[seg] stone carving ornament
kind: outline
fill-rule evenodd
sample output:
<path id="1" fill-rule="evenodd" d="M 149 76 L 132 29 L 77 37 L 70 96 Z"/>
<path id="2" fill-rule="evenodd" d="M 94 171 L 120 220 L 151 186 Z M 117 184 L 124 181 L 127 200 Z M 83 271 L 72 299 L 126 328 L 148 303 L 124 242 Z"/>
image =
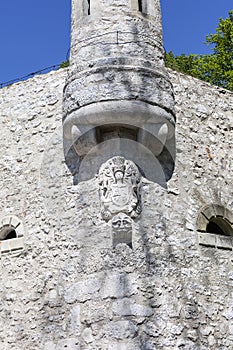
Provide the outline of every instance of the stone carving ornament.
<path id="1" fill-rule="evenodd" d="M 119 213 L 112 218 L 112 228 L 113 248 L 115 248 L 116 247 L 118 243 L 124 243 L 128 245 L 128 246 L 132 248 L 132 220 L 129 216 L 124 213 Z"/>
<path id="2" fill-rule="evenodd" d="M 126 213 L 130 218 L 135 218 L 141 213 L 140 197 L 141 175 L 136 165 L 131 161 L 119 156 L 116 156 L 107 161 L 100 167 L 99 174 L 100 197 L 101 207 L 101 212 L 103 219 L 107 221 L 111 219 L 118 213 Z"/>

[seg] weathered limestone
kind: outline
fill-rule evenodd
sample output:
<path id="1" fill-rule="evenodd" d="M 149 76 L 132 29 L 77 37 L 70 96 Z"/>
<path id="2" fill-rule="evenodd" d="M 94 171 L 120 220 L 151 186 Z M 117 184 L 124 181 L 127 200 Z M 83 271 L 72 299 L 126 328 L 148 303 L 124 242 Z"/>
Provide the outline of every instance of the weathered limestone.
<path id="1" fill-rule="evenodd" d="M 119 213 L 112 218 L 112 230 L 113 248 L 114 248 L 118 245 L 116 244 L 124 243 L 128 245 L 130 247 L 132 247 L 132 229 L 133 231 L 132 219 L 127 215 L 123 213 Z"/>
<path id="2" fill-rule="evenodd" d="M 224 219 L 232 229 L 233 200 L 232 177 L 233 156 L 231 152 L 233 93 L 172 71 L 167 72 L 159 58 L 161 46 L 160 22 L 155 26 L 155 17 L 159 15 L 157 1 L 143 2 L 141 12 L 136 1 L 97 0 L 92 2 L 88 16 L 88 0 L 73 15 L 73 24 L 79 19 L 83 24 L 81 33 L 72 32 L 75 42 L 72 53 L 74 58 L 80 48 L 80 72 L 78 62 L 72 62 L 70 69 L 61 70 L 4 88 L 0 92 L 1 127 L 0 150 L 0 224 L 14 226 L 19 240 L 11 239 L 2 242 L 1 267 L 0 290 L 0 349 L 7 350 L 146 350 L 179 350 L 232 350 L 233 334 L 233 305 L 232 238 L 230 229 L 223 235 L 205 232 L 209 222 Z M 132 35 L 126 35 L 115 45 L 106 44 L 104 51 L 99 38 L 87 40 L 87 46 L 77 38 L 101 29 L 117 30 L 128 29 L 131 20 L 133 28 L 139 28 L 136 44 L 131 41 Z M 70 102 L 71 110 L 66 106 L 64 132 L 65 138 L 68 124 L 75 139 L 70 153 L 63 153 L 62 125 L 64 85 L 66 102 Z M 170 125 L 174 125 L 173 114 L 177 114 L 177 156 L 174 170 L 173 131 L 169 140 Z M 154 47 L 150 38 L 144 42 L 138 40 L 150 29 L 159 44 Z M 173 104 L 169 80 L 173 83 L 176 102 L 174 110 L 164 110 L 165 105 Z M 110 94 L 103 92 L 113 87 L 117 89 L 119 100 L 110 101 Z M 120 121 L 112 127 L 102 124 L 107 116 L 112 123 L 119 115 Z M 157 88 L 159 84 L 155 77 L 161 77 L 162 91 L 160 100 Z M 117 59 L 107 74 L 113 52 Z M 82 179 L 91 178 L 74 186 L 77 174 Z M 106 63 L 101 61 L 102 52 L 107 50 Z M 106 7 L 115 22 L 111 27 Z M 137 53 L 139 59 L 129 56 L 130 50 Z M 75 121 L 81 122 L 83 135 L 79 136 L 79 124 Z M 97 144 L 89 142 L 96 137 L 102 142 Z M 90 53 L 92 66 L 84 58 Z M 142 77 L 149 83 L 140 86 Z M 83 161 L 76 166 L 77 155 Z M 148 78 L 147 69 L 151 69 L 153 74 Z M 95 131 L 95 122 L 97 115 L 99 123 Z M 133 117 L 137 122 L 131 126 L 130 121 Z M 161 73 L 157 71 L 159 61 L 161 65 Z M 156 182 L 149 181 L 151 173 Z M 124 86 L 132 87 L 132 91 L 126 90 Z M 141 132 L 142 143 L 137 142 Z M 77 105 L 78 97 L 83 104 Z M 137 93 L 141 99 L 134 99 Z M 159 99 L 163 105 L 156 105 Z M 144 129 L 134 135 L 144 125 Z"/>
<path id="3" fill-rule="evenodd" d="M 67 164 L 74 176 L 74 182 L 90 179 L 98 170 L 102 163 L 117 155 L 130 159 L 140 166 L 147 178 L 161 184 L 165 185 L 167 180 L 171 177 L 174 165 L 175 152 L 174 133 L 175 120 L 174 113 L 174 99 L 172 86 L 164 66 L 160 5 L 159 1 L 145 0 L 140 7 L 135 1 L 123 0 L 102 0 L 90 1 L 90 15 L 87 9 L 87 3 L 82 0 L 73 0 L 73 9 L 71 47 L 71 64 L 64 92 L 64 148 Z"/>
<path id="4" fill-rule="evenodd" d="M 62 93 L 67 70 L 56 71 L 0 90 L 1 126 L 1 183 L 0 194 L 1 218 L 16 216 L 24 223 L 24 250 L 16 255 L 11 252 L 1 255 L 1 278 L 0 285 L 1 307 L 0 348 L 6 350 L 35 350 L 59 350 L 65 347 L 72 350 L 114 349 L 166 349 L 187 348 L 208 350 L 218 348 L 232 350 L 232 282 L 232 251 L 228 247 L 199 245 L 199 235 L 203 238 L 205 233 L 196 231 L 197 218 L 201 210 L 212 203 L 225 207 L 232 213 L 232 155 L 230 151 L 233 99 L 232 93 L 178 73 L 169 71 L 176 97 L 177 131 L 177 155 L 175 171 L 166 189 L 141 177 L 141 214 L 133 220 L 132 235 L 133 250 L 126 244 L 117 242 L 113 248 L 113 233 L 112 220 L 105 222 L 101 215 L 98 177 L 72 187 L 72 177 L 65 164 L 62 146 Z M 212 157 L 211 161 L 205 148 L 210 150 Z"/>
<path id="5" fill-rule="evenodd" d="M 124 213 L 133 218 L 136 218 L 140 214 L 141 210 L 140 195 L 141 175 L 136 165 L 132 161 L 126 160 L 122 157 L 114 157 L 102 165 L 99 171 L 100 200 L 102 216 L 104 220 L 110 220 L 115 214 Z"/>
<path id="6" fill-rule="evenodd" d="M 132 161 L 126 160 L 122 157 L 118 156 L 119 157 L 113 157 L 101 166 L 98 176 L 99 180 L 100 204 L 102 218 L 107 221 L 112 220 L 112 235 L 113 245 L 114 249 L 119 243 L 124 243 L 131 247 L 132 247 L 132 218 L 136 219 L 141 212 L 141 175 L 136 165 Z"/>

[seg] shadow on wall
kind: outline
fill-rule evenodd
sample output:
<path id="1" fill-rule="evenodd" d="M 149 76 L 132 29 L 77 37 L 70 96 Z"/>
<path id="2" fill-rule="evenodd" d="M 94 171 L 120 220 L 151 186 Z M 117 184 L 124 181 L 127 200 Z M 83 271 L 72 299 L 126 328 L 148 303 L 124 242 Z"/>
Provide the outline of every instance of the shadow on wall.
<path id="1" fill-rule="evenodd" d="M 168 145 L 169 148 L 163 145 L 163 152 L 157 156 L 147 147 L 133 138 L 130 137 L 129 128 L 119 124 L 115 127 L 113 132 L 106 133 L 105 137 L 99 142 L 92 142 L 91 139 L 94 136 L 98 141 L 98 135 L 100 135 L 100 128 L 95 128 L 91 130 L 86 134 L 82 134 L 80 139 L 73 143 L 68 150 L 65 150 L 65 157 L 66 163 L 73 176 L 73 183 L 76 184 L 81 181 L 89 180 L 97 174 L 102 163 L 115 156 L 119 155 L 135 162 L 141 172 L 141 174 L 149 180 L 157 183 L 166 188 L 167 181 L 171 178 L 174 169 L 175 145 L 175 141 L 171 139 Z M 157 144 L 161 148 L 162 146 L 159 140 L 154 137 L 154 135 L 151 135 L 150 141 L 154 141 L 154 145 Z M 112 124 L 106 126 L 110 129 L 112 128 Z M 147 131 L 146 135 L 150 135 Z"/>

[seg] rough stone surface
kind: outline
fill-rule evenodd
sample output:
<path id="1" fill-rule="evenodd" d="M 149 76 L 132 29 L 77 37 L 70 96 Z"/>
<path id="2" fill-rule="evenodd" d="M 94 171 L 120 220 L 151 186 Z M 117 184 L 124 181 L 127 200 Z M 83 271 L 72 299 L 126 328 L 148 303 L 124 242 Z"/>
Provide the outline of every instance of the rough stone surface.
<path id="1" fill-rule="evenodd" d="M 175 168 L 172 177 L 165 186 L 151 182 L 142 176 L 140 189 L 141 213 L 133 222 L 132 233 L 132 248 L 123 243 L 112 246 L 112 223 L 102 219 L 99 195 L 99 182 L 97 176 L 88 181 L 73 185 L 73 177 L 66 165 L 63 151 L 62 128 L 62 110 L 63 90 L 68 72 L 67 68 L 15 84 L 0 90 L 1 133 L 0 144 L 0 200 L 1 221 L 10 216 L 17 217 L 24 227 L 24 249 L 19 252 L 10 251 L 1 254 L 0 302 L 0 350 L 162 350 L 231 350 L 233 341 L 233 298 L 232 247 L 229 242 L 206 245 L 199 245 L 201 232 L 197 232 L 197 219 L 201 209 L 212 204 L 233 211 L 232 167 L 232 127 L 233 93 L 172 71 L 168 71 L 175 92 L 177 122 L 176 127 L 176 151 Z M 126 0 L 118 0 L 124 11 Z"/>
<path id="2" fill-rule="evenodd" d="M 136 99 L 150 101 L 160 105 L 164 105 L 172 110 L 174 103 L 172 93 L 172 87 L 164 68 L 160 2 L 152 0 L 147 1 L 146 11 L 149 17 L 139 11 L 133 11 L 133 2 L 126 0 L 96 0 L 94 6 L 91 1 L 91 16 L 87 15 L 83 9 L 82 1 L 74 0 L 72 5 L 73 9 L 71 44 L 71 67 L 65 90 L 64 110 L 65 114 L 91 103 L 106 100 L 113 100 Z M 135 56 L 132 58 L 132 51 Z"/>
<path id="3" fill-rule="evenodd" d="M 200 208 L 211 203 L 222 205 L 232 211 L 232 161 L 231 142 L 233 97 L 232 93 L 175 72 L 169 71 L 175 90 L 177 121 L 176 140 L 177 151 L 175 172 L 166 189 L 143 178 L 141 193 L 142 213 L 135 223 L 133 234 L 133 250 L 123 243 L 112 249 L 111 222 L 106 223 L 101 217 L 97 178 L 72 186 L 72 177 L 64 164 L 61 128 L 62 106 L 62 91 L 67 71 L 62 70 L 2 89 L 0 97 L 1 113 L 1 216 L 16 215 L 25 225 L 25 247 L 23 253 L 7 253 L 1 256 L 1 319 L 0 336 L 1 349 L 18 350 L 104 349 L 223 349 L 232 349 L 233 298 L 232 251 L 199 245 L 196 221 Z"/>
<path id="4" fill-rule="evenodd" d="M 174 100 L 173 89 L 164 65 L 160 4 L 160 0 L 147 0 L 142 2 L 142 11 L 139 11 L 139 3 L 134 0 L 97 0 L 90 2 L 90 13 L 87 9 L 89 1 L 73 0 L 73 8 L 70 67 L 64 90 L 64 112 L 63 116 L 64 124 L 64 141 L 67 164 L 77 181 L 89 180 L 103 163 L 114 156 L 122 156 L 135 162 L 133 153 L 140 154 L 144 161 L 142 168 L 145 177 L 154 181 L 156 171 L 151 171 L 150 164 L 154 164 L 157 156 L 161 155 L 164 159 L 159 164 L 170 163 L 163 170 L 163 179 L 171 177 L 172 159 L 167 163 L 167 157 L 172 158 L 172 150 L 174 143 Z M 79 171 L 82 164 L 86 164 L 86 171 Z M 116 136 L 123 133 L 122 137 L 112 137 L 114 132 Z M 169 155 L 166 151 L 170 147 Z M 98 168 L 94 167 L 97 161 Z M 127 158 L 128 152 L 131 157 Z"/>

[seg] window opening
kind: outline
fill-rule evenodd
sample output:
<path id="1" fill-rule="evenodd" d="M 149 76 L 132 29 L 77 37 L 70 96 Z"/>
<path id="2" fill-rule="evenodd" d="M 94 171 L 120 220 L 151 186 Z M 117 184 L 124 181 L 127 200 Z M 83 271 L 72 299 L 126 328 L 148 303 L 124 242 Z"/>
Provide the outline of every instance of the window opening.
<path id="1" fill-rule="evenodd" d="M 1 254 L 11 252 L 18 252 L 23 250 L 24 248 L 24 227 L 22 221 L 20 220 L 15 216 L 11 215 L 12 216 L 5 216 L 1 218 L 0 219 L 0 250 Z"/>
<path id="2" fill-rule="evenodd" d="M 233 215 L 230 210 L 219 204 L 210 204 L 202 208 L 198 215 L 197 222 L 197 231 L 199 231 L 198 236 L 199 244 L 204 246 L 230 250 L 233 250 Z"/>
<path id="3" fill-rule="evenodd" d="M 213 233 L 218 235 L 229 236 L 233 236 L 233 230 L 231 226 L 224 218 L 220 217 L 212 217 L 209 221 L 206 227 L 206 232 L 209 233 Z"/>
<path id="4" fill-rule="evenodd" d="M 141 13 L 142 11 L 142 0 L 138 0 L 138 9 Z"/>
<path id="5" fill-rule="evenodd" d="M 91 9 L 91 3 L 90 5 L 91 0 L 83 0 L 83 15 L 86 16 L 90 15 Z"/>
<path id="6" fill-rule="evenodd" d="M 0 239 L 1 241 L 10 239 L 17 238 L 17 235 L 15 230 L 14 227 L 7 225 L 3 227 L 2 228 L 0 231 Z"/>
<path id="7" fill-rule="evenodd" d="M 90 1 L 92 0 L 87 0 L 88 6 L 87 14 L 90 15 Z"/>

